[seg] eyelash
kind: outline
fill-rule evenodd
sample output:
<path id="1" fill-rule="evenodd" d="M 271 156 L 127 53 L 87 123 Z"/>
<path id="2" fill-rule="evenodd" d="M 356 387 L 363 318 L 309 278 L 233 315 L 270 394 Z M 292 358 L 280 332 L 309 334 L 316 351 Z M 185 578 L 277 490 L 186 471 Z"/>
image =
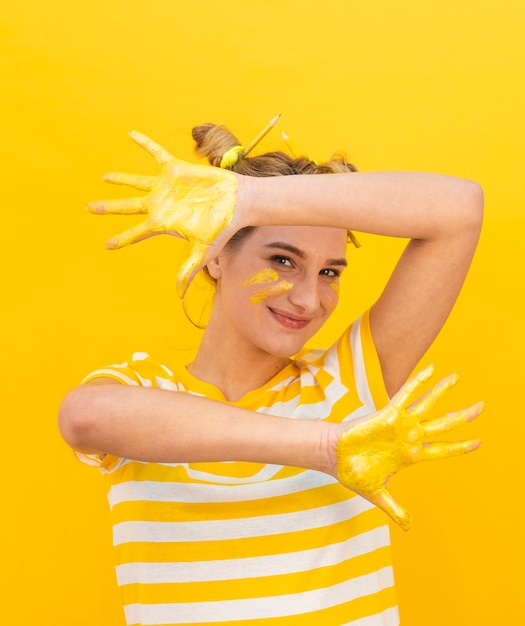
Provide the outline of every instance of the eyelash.
<path id="1" fill-rule="evenodd" d="M 341 276 L 341 272 L 337 270 L 329 268 L 326 269 L 321 271 L 321 275 L 327 276 L 329 278 L 338 278 Z M 330 271 L 331 275 L 326 274 Z"/>
<path id="2" fill-rule="evenodd" d="M 271 261 L 284 266 L 286 261 L 290 264 L 286 267 L 293 267 L 293 261 L 288 257 L 280 255 L 275 255 L 271 257 Z M 338 278 L 341 276 L 341 272 L 338 270 L 330 268 L 327 268 L 320 271 L 320 275 L 324 276 L 328 278 Z"/>
<path id="3" fill-rule="evenodd" d="M 275 262 L 281 265 L 284 265 L 283 261 L 287 262 L 292 266 L 293 264 L 291 259 L 287 257 L 280 255 L 275 255 L 271 257 L 271 261 Z"/>

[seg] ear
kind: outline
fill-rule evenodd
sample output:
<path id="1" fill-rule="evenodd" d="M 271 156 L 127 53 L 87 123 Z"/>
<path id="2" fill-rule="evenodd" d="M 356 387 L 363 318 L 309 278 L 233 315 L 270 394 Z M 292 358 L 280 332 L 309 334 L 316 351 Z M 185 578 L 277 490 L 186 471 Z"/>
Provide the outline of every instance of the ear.
<path id="1" fill-rule="evenodd" d="M 211 277 L 215 279 L 216 280 L 220 278 L 221 274 L 221 264 L 220 259 L 221 258 L 217 257 L 211 261 L 207 264 L 208 271 Z"/>

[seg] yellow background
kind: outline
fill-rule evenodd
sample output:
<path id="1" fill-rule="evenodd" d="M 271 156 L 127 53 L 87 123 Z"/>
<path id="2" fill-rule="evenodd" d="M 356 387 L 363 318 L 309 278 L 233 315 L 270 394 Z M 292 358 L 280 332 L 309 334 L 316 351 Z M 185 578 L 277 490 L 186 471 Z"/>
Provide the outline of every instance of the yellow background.
<path id="1" fill-rule="evenodd" d="M 525 623 L 523 512 L 523 295 L 525 218 L 523 213 L 525 5 L 521 0 L 443 0 L 439 3 L 337 0 L 320 3 L 298 0 L 239 1 L 95 0 L 85 2 L 3 0 L 0 14 L 2 190 L 0 231 L 2 259 L 2 389 L 1 556 L 2 624 L 123 625 L 113 570 L 105 487 L 97 471 L 78 464 L 57 434 L 56 413 L 60 398 L 86 373 L 100 365 L 125 359 L 131 351 L 145 349 L 162 356 L 177 348 L 191 348 L 199 336 L 182 315 L 173 288 L 182 245 L 166 236 L 111 254 L 102 246 L 106 238 L 134 223 L 134 218 L 93 217 L 82 210 L 88 200 L 120 195 L 99 180 L 103 170 L 155 173 L 155 163 L 125 136 L 132 127 L 149 134 L 179 156 L 193 159 L 189 129 L 198 122 L 225 122 L 246 142 L 276 113 L 284 114 L 279 124 L 301 150 L 320 160 L 343 148 L 361 170 L 396 169 L 432 170 L 473 178 L 483 185 L 486 195 L 486 222 L 479 250 L 464 291 L 446 327 L 423 363 L 435 362 L 440 376 L 457 369 L 463 380 L 442 404 L 446 411 L 485 398 L 488 407 L 478 422 L 461 429 L 460 436 L 480 436 L 485 444 L 475 455 L 412 469 L 391 481 L 392 490 L 413 513 L 414 529 L 407 535 L 392 529 L 403 626 L 425 626 Z M 392 267 L 403 243 L 362 236 L 363 248 L 349 251 L 350 265 L 342 305 L 323 343 L 374 300 Z M 260 149 L 282 148 L 279 133 L 274 130 Z"/>

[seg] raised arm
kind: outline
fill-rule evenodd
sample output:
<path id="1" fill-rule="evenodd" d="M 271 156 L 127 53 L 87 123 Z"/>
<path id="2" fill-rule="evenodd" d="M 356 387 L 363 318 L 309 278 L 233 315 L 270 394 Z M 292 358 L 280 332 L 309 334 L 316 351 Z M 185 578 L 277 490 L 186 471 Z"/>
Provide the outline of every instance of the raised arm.
<path id="1" fill-rule="evenodd" d="M 388 392 L 393 397 L 436 337 L 452 308 L 464 281 L 475 250 L 481 229 L 483 210 L 483 195 L 480 186 L 470 181 L 449 176 L 421 173 L 372 173 L 335 174 L 323 176 L 282 177 L 242 180 L 238 193 L 242 203 L 249 207 L 250 218 L 255 224 L 290 223 L 333 226 L 382 235 L 406 238 L 410 240 L 387 285 L 371 312 L 371 329 L 377 347 Z"/>
<path id="2" fill-rule="evenodd" d="M 242 176 L 215 167 L 192 165 L 176 159 L 156 143 L 138 132 L 131 136 L 155 157 L 162 167 L 159 177 L 147 177 L 124 174 L 110 174 L 105 178 L 110 182 L 134 186 L 150 192 L 144 197 L 90 203 L 88 207 L 92 213 L 148 213 L 147 221 L 108 241 L 109 248 L 118 248 L 157 234 L 166 233 L 181 236 L 191 243 L 190 253 L 179 274 L 179 293 L 183 295 L 191 279 L 200 268 L 216 256 L 231 236 L 243 226 L 272 225 L 308 225 L 337 227 L 382 235 L 406 238 L 410 241 L 383 293 L 371 311 L 371 328 L 378 351 L 388 392 L 392 396 L 408 376 L 441 329 L 461 289 L 478 240 L 482 222 L 483 194 L 478 184 L 458 178 L 434 174 L 401 172 L 279 176 L 261 178 Z"/>

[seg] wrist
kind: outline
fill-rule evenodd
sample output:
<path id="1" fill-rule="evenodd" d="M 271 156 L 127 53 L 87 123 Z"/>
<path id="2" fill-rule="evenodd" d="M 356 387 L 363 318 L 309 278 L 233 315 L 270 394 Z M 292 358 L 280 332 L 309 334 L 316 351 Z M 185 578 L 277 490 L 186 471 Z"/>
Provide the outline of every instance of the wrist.
<path id="1" fill-rule="evenodd" d="M 247 226 L 256 226 L 273 225 L 282 223 L 278 216 L 279 209 L 275 206 L 276 200 L 272 191 L 272 185 L 278 177 L 260 177 L 239 175 L 239 185 L 237 193 L 237 198 L 236 217 L 240 223 L 240 228 Z"/>
<path id="2" fill-rule="evenodd" d="M 250 176 L 235 174 L 238 179 L 238 187 L 236 197 L 237 200 L 235 208 L 235 218 L 237 230 L 248 226 L 252 226 L 256 225 L 252 216 L 254 212 L 257 183 L 258 179 Z"/>
<path id="3" fill-rule="evenodd" d="M 322 431 L 320 434 L 319 465 L 317 469 L 338 479 L 337 462 L 337 447 L 341 434 L 345 429 L 345 425 L 336 423 L 326 422 L 319 420 L 322 426 Z"/>
<path id="4" fill-rule="evenodd" d="M 339 437 L 336 431 L 339 425 L 326 422 L 320 419 L 293 419 L 281 417 L 276 417 L 271 420 L 266 419 L 261 433 L 251 430 L 249 441 L 242 446 L 241 460 L 256 460 L 260 462 L 304 468 L 322 472 L 336 477 L 337 460 L 336 455 L 337 442 Z"/>
<path id="5" fill-rule="evenodd" d="M 338 425 L 319 419 L 307 420 L 303 422 L 302 429 L 305 434 L 305 440 L 298 453 L 304 453 L 304 460 L 301 464 L 300 458 L 298 464 L 313 470 L 318 471 L 337 477 L 337 461 L 336 452 L 338 437 L 336 430 Z"/>

